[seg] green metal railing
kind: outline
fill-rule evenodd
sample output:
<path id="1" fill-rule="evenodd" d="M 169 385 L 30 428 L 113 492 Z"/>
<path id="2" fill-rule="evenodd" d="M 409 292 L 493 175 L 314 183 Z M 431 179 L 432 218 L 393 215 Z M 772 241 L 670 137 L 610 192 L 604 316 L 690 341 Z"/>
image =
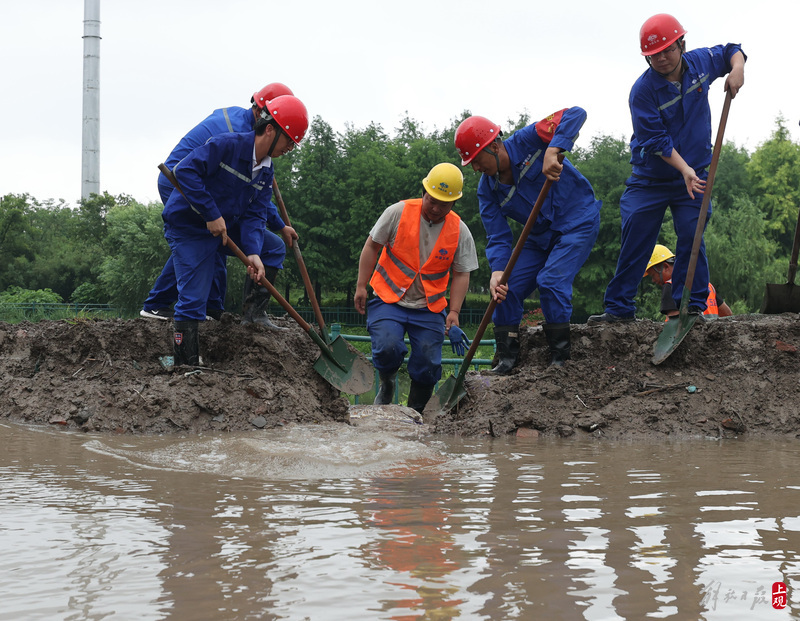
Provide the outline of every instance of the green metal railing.
<path id="1" fill-rule="evenodd" d="M 371 342 L 371 336 L 341 334 L 341 324 L 330 324 L 330 337 L 333 341 L 338 335 L 348 341 L 355 342 Z M 463 362 L 463 358 L 442 358 L 442 366 L 453 366 L 453 375 L 458 375 L 461 369 Z M 473 358 L 470 364 L 477 372 L 481 366 L 491 366 L 493 359 L 485 359 Z M 395 377 L 395 386 L 393 402 L 398 405 L 400 389 L 399 382 Z M 496 351 L 496 340 L 492 339 L 488 339 L 479 341 L 480 346 L 492 346 Z M 378 386 L 380 382 L 378 371 L 376 369 L 375 374 L 375 386 Z M 353 395 L 355 405 L 360 403 L 360 395 Z M 405 344 L 410 344 L 409 338 L 404 339 Z M 446 338 L 443 342 L 443 346 L 450 341 Z M 404 364 L 407 364 L 409 359 L 405 357 Z M 438 382 L 435 390 L 438 390 L 439 384 Z M 372 362 L 371 355 L 368 359 Z"/>

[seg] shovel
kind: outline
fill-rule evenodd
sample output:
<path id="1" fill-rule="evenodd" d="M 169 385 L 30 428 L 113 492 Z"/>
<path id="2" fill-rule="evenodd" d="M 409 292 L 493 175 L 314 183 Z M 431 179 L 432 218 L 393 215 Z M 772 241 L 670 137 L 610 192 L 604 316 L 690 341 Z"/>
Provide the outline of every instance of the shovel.
<path id="1" fill-rule="evenodd" d="M 259 282 L 305 331 L 320 348 L 321 354 L 313 366 L 316 371 L 329 383 L 340 390 L 349 394 L 360 394 L 370 391 L 374 384 L 374 368 L 364 357 L 349 348 L 345 340 L 340 335 L 329 345 L 310 326 L 266 278 L 262 277 Z M 247 267 L 251 267 L 251 262 L 229 237 L 226 245 Z M 162 163 L 158 167 L 178 190 L 183 194 L 177 180 L 169 169 Z"/>
<path id="2" fill-rule="evenodd" d="M 726 94 L 705 189 L 697 224 L 678 316 L 666 322 L 659 336 L 654 348 L 653 364 L 657 365 L 666 360 L 679 345 L 696 322 L 698 315 L 688 315 L 688 306 L 702 239 L 716 171 L 722 148 L 723 137 L 731 101 L 731 95 L 729 90 Z"/>
<path id="3" fill-rule="evenodd" d="M 320 306 L 316 298 L 312 284 L 299 247 L 298 241 L 294 240 L 292 246 L 297 264 L 298 264 L 308 297 L 311 302 L 322 337 L 326 344 L 330 344 L 329 337 L 322 314 Z M 282 218 L 287 225 L 291 226 L 287 210 L 283 201 L 277 182 L 277 180 L 273 179 L 273 192 Z"/>
<path id="4" fill-rule="evenodd" d="M 788 282 L 784 284 L 766 284 L 765 295 L 761 310 L 762 314 L 778 314 L 787 312 L 800 313 L 800 287 L 794 284 L 800 250 L 800 214 L 799 214 L 795 232 L 788 274 Z"/>
<path id="5" fill-rule="evenodd" d="M 498 302 L 492 299 L 485 313 L 468 351 L 462 363 L 458 376 L 450 375 L 440 387 L 430 400 L 425 409 L 426 418 L 433 419 L 440 414 L 444 414 L 454 407 L 467 393 L 464 382 L 470 363 L 475 354 L 486 329 L 491 320 L 492 314 Z M 554 181 L 547 179 L 542 188 L 500 279 L 498 284 L 505 285 L 519 256 Z M 559 154 L 559 162 L 563 161 L 563 154 Z"/>

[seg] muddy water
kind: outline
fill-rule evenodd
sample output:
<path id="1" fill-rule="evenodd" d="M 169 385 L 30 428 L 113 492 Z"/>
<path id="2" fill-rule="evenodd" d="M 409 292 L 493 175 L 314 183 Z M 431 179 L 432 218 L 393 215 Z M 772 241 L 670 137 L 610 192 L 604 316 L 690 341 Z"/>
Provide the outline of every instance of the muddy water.
<path id="1" fill-rule="evenodd" d="M 694 441 L 665 444 L 614 444 L 576 441 L 419 439 L 342 426 L 303 428 L 236 436 L 180 437 L 88 436 L 3 424 L 0 431 L 0 620 L 63 619 L 312 619 L 316 620 L 393 619 L 787 619 L 800 617 L 800 475 L 800 457 L 795 442 Z M 787 584 L 790 604 L 782 611 L 771 606 L 774 582 Z"/>

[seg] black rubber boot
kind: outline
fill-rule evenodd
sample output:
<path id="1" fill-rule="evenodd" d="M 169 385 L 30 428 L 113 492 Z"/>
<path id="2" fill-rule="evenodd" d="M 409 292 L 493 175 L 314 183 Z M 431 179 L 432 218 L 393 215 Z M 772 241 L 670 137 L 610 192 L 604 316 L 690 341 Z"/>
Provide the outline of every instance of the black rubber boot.
<path id="1" fill-rule="evenodd" d="M 398 372 L 396 371 L 390 373 L 386 372 L 379 372 L 380 384 L 374 400 L 372 404 L 379 405 L 391 404 L 394 396 L 395 380 Z"/>
<path id="2" fill-rule="evenodd" d="M 199 335 L 198 331 L 199 321 L 195 320 L 174 321 L 173 345 L 174 363 L 175 366 L 185 365 L 192 366 L 199 366 Z"/>
<path id="3" fill-rule="evenodd" d="M 271 296 L 267 288 L 260 286 L 256 286 L 251 278 L 246 277 L 244 282 L 243 305 L 243 315 L 242 324 L 247 324 L 254 323 L 265 327 L 271 330 L 280 331 L 288 330 L 288 328 L 278 326 L 271 321 L 268 315 L 268 311 L 269 301 Z M 265 267 L 266 277 L 269 282 L 274 285 L 278 273 L 278 269 L 273 267 Z"/>
<path id="4" fill-rule="evenodd" d="M 412 380 L 406 405 L 421 414 L 432 395 L 435 385 L 430 385 L 422 384 Z"/>
<path id="5" fill-rule="evenodd" d="M 519 325 L 515 326 L 496 326 L 494 332 L 497 346 L 495 358 L 498 362 L 488 373 L 498 375 L 508 375 L 517 363 L 520 349 L 519 332 Z"/>
<path id="6" fill-rule="evenodd" d="M 570 359 L 571 342 L 570 341 L 570 323 L 564 323 L 552 324 L 546 323 L 543 326 L 544 333 L 549 346 L 551 357 L 550 366 L 563 366 L 564 362 Z"/>

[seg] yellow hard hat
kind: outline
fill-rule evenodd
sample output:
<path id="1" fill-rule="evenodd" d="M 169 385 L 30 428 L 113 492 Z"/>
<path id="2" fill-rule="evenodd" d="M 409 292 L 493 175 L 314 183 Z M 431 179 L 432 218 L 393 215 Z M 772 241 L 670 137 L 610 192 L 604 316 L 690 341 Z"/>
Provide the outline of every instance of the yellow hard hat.
<path id="1" fill-rule="evenodd" d="M 457 200 L 462 197 L 463 180 L 463 176 L 459 168 L 451 163 L 440 163 L 433 167 L 428 174 L 422 181 L 423 186 L 426 192 L 436 199 L 447 202 L 452 202 Z"/>
<path id="2" fill-rule="evenodd" d="M 675 256 L 668 248 L 658 243 L 654 248 L 643 277 L 647 276 L 647 272 L 650 268 L 667 260 Z"/>

